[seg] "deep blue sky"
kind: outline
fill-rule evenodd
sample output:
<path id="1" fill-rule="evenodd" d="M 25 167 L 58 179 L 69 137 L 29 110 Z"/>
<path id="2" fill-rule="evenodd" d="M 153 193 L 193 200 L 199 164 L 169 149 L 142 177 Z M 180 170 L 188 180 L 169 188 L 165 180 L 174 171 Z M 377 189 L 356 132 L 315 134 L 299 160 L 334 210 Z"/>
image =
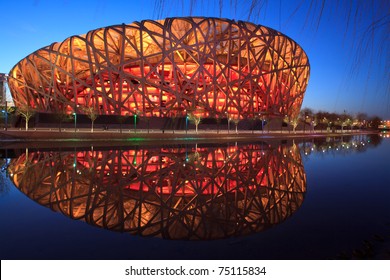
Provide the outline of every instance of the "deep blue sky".
<path id="1" fill-rule="evenodd" d="M 360 39 L 359 33 L 364 32 L 363 27 L 372 20 L 373 13 L 370 9 L 372 3 L 360 10 L 355 24 L 350 23 L 347 29 L 347 15 L 342 4 L 337 7 L 332 7 L 334 1 L 328 1 L 318 27 L 309 15 L 316 15 L 316 11 L 308 12 L 307 0 L 296 14 L 294 11 L 300 1 L 271 0 L 260 11 L 260 15 L 250 21 L 276 29 L 295 40 L 308 54 L 311 66 L 311 76 L 303 105 L 316 111 L 321 110 L 340 113 L 344 110 L 348 113 L 366 112 L 370 115 L 378 115 L 383 118 L 390 119 L 390 93 L 386 87 L 384 58 L 374 53 L 384 47 L 376 40 L 372 41 L 373 58 L 361 56 L 356 60 L 357 43 Z M 155 8 L 155 0 L 129 0 L 125 1 L 89 0 L 21 0 L 17 2 L 6 0 L 0 0 L 2 14 L 0 18 L 1 25 L 0 58 L 0 73 L 8 73 L 17 62 L 36 50 L 54 42 L 59 42 L 73 35 L 84 34 L 93 29 L 106 26 L 143 20 L 179 16 L 187 16 L 191 13 L 189 7 L 183 7 L 184 0 L 165 0 L 165 8 L 161 11 Z M 193 16 L 218 16 L 239 20 L 248 20 L 249 1 L 237 1 L 237 7 L 230 7 L 231 0 L 226 0 L 220 12 L 219 1 L 197 0 L 192 12 Z M 374 12 L 381 9 L 373 6 Z"/>

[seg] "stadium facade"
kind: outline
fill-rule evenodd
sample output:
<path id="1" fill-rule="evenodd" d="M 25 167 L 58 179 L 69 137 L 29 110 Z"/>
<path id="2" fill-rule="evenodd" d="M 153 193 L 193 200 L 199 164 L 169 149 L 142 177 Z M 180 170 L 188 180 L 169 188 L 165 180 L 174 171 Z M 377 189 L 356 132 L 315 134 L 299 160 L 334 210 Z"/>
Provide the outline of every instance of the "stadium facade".
<path id="1" fill-rule="evenodd" d="M 220 118 L 251 119 L 263 114 L 276 117 L 294 117 L 298 115 L 308 82 L 310 68 L 307 55 L 299 45 L 288 37 L 273 29 L 247 22 L 216 18 L 184 17 L 156 21 L 148 20 L 106 27 L 90 31 L 84 35 L 71 36 L 62 42 L 49 45 L 34 52 L 17 63 L 9 73 L 9 87 L 16 106 L 27 106 L 41 113 L 82 113 L 91 108 L 99 115 L 118 115 L 127 116 L 138 115 L 146 117 L 183 117 L 190 113 L 197 113 L 203 118 Z"/>

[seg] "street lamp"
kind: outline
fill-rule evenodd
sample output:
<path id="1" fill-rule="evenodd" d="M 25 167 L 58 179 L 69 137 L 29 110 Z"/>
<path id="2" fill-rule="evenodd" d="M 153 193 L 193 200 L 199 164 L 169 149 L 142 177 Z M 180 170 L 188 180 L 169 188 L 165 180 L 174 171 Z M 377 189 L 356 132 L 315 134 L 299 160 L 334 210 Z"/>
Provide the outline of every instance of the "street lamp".
<path id="1" fill-rule="evenodd" d="M 10 101 L 5 100 L 5 109 L 4 109 L 0 112 L 4 113 L 5 117 L 5 128 L 3 129 L 7 130 L 8 124 L 8 102 Z"/>
<path id="2" fill-rule="evenodd" d="M 225 112 L 226 116 L 227 114 L 228 128 L 228 133 L 230 133 L 230 120 L 228 112 Z"/>
<path id="3" fill-rule="evenodd" d="M 306 133 L 306 125 L 308 117 L 307 113 L 305 113 L 304 124 L 304 128 L 303 126 L 304 130 L 304 133 Z"/>
<path id="4" fill-rule="evenodd" d="M 7 130 L 8 122 L 8 115 L 7 110 L 2 110 L 1 112 L 5 114 L 5 126 L 4 130 Z"/>
<path id="5" fill-rule="evenodd" d="M 259 118 L 261 121 L 261 128 L 263 134 L 264 132 L 264 115 L 263 117 L 261 113 L 258 113 Z"/>
<path id="6" fill-rule="evenodd" d="M 76 112 L 73 112 L 74 120 L 74 130 L 76 133 L 77 123 L 77 116 Z"/>
<path id="7" fill-rule="evenodd" d="M 134 130 L 136 134 L 136 124 L 137 114 L 135 114 L 134 117 Z"/>
<path id="8" fill-rule="evenodd" d="M 323 124 L 327 125 L 327 131 L 328 129 L 328 124 L 327 119 L 325 116 L 323 119 Z M 323 129 L 323 126 L 321 126 L 321 133 Z"/>
<path id="9" fill-rule="evenodd" d="M 186 112 L 186 135 L 188 132 L 188 116 Z"/>

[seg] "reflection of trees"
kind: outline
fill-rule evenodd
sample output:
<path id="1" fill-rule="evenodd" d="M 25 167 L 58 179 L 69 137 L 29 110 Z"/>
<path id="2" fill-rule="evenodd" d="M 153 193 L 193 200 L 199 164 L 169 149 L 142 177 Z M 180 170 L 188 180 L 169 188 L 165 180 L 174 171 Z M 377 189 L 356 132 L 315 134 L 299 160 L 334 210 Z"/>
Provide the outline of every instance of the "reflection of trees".
<path id="1" fill-rule="evenodd" d="M 9 185 L 7 183 L 6 177 L 4 173 L 2 172 L 0 172 L 0 196 L 7 194 L 9 191 Z"/>
<path id="2" fill-rule="evenodd" d="M 8 158 L 0 158 L 0 196 L 1 196 L 9 192 L 9 187 L 8 183 L 6 179 L 6 169 L 8 164 L 7 159 Z"/>
<path id="3" fill-rule="evenodd" d="M 37 202 L 74 219 L 79 219 L 96 226 L 118 231 L 124 231 L 145 236 L 157 236 L 170 239 L 215 239 L 258 232 L 282 222 L 293 214 L 302 204 L 306 190 L 306 179 L 299 152 L 296 148 L 272 147 L 266 144 L 252 144 L 243 146 L 213 147 L 196 147 L 138 148 L 127 150 L 87 151 L 67 152 L 30 152 L 26 161 L 25 154 L 11 162 L 9 169 L 14 184 L 23 192 Z M 26 167 L 25 162 L 31 165 Z"/>
<path id="4" fill-rule="evenodd" d="M 375 147 L 379 145 L 382 140 L 378 134 L 370 134 L 366 135 L 356 135 L 321 138 L 317 138 L 301 143 L 301 148 L 305 155 L 308 155 L 317 152 L 325 154 L 329 154 L 348 155 L 352 153 L 360 152 L 364 152 L 370 147 Z"/>
<path id="5" fill-rule="evenodd" d="M 7 159 L 5 158 L 0 158 L 0 171 L 2 171 L 2 172 L 6 170 L 7 164 Z"/>

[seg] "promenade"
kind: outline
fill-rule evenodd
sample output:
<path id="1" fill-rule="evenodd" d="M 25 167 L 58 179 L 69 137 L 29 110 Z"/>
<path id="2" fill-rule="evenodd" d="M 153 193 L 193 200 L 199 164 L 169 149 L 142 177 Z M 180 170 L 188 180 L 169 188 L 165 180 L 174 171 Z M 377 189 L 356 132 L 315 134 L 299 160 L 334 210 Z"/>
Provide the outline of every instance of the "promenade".
<path id="1" fill-rule="evenodd" d="M 235 130 L 199 130 L 197 134 L 195 130 L 164 130 L 148 130 L 142 129 L 138 130 L 130 129 L 123 129 L 121 133 L 120 129 L 104 130 L 100 129 L 93 132 L 88 128 L 82 129 L 68 129 L 62 130 L 45 128 L 33 129 L 27 131 L 18 129 L 10 129 L 0 131 L 0 146 L 6 146 L 17 143 L 33 145 L 39 143 L 44 144 L 49 146 L 68 143 L 74 145 L 78 143 L 81 145 L 88 143 L 95 143 L 99 145 L 105 145 L 150 144 L 158 143 L 162 144 L 199 142 L 211 142 L 242 141 L 259 141 L 263 140 L 270 141 L 279 141 L 284 139 L 295 140 L 308 138 L 327 137 L 338 137 L 351 135 L 368 134 L 378 133 L 377 131 L 365 130 L 340 130 L 332 132 L 324 131 L 295 131 L 297 132 L 276 130 L 270 131 L 263 131 L 237 130 L 237 134 Z"/>

